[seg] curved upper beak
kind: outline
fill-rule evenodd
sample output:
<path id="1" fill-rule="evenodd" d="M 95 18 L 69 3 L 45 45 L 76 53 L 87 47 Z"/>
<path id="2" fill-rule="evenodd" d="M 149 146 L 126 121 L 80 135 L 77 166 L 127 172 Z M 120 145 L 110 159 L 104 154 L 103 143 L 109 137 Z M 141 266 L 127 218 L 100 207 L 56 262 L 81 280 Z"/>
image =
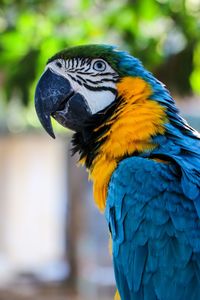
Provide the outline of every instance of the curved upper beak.
<path id="1" fill-rule="evenodd" d="M 37 85 L 35 95 L 35 106 L 38 117 L 41 123 L 45 130 L 49 133 L 51 137 L 55 138 L 52 126 L 51 119 L 52 114 L 59 110 L 61 106 L 65 103 L 70 96 L 74 93 L 69 81 L 65 78 L 55 73 L 48 68 L 43 74 L 40 79 Z"/>

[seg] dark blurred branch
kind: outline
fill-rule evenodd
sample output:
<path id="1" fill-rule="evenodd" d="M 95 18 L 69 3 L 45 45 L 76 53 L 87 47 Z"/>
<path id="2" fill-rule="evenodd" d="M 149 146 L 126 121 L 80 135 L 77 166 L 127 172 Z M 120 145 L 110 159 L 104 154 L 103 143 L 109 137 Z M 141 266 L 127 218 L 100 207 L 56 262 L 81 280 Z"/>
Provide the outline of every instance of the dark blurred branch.
<path id="1" fill-rule="evenodd" d="M 86 184 L 85 185 L 86 175 L 85 169 L 76 167 L 77 157 L 71 157 L 70 151 L 68 151 L 68 176 L 69 196 L 68 206 L 67 229 L 67 255 L 69 263 L 70 272 L 67 283 L 69 287 L 75 291 L 77 291 L 78 266 L 78 244 L 80 235 L 83 228 L 84 222 L 84 200 L 83 202 L 84 197 Z"/>

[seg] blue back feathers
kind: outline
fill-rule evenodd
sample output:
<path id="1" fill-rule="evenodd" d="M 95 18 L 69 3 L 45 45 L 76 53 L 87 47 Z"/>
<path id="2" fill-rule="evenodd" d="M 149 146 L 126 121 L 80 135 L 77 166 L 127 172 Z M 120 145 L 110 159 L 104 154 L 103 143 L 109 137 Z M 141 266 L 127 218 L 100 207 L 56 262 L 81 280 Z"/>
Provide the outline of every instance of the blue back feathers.
<path id="1" fill-rule="evenodd" d="M 113 241 L 113 257 L 115 273 L 118 288 L 121 296 L 121 300 L 187 300 L 191 299 L 196 300 L 200 299 L 200 220 L 194 202 L 188 198 L 188 191 L 184 191 L 181 179 L 181 171 L 178 165 L 171 163 L 163 164 L 147 158 L 139 157 L 132 157 L 122 161 L 112 176 L 109 187 L 106 210 L 105 214 L 110 227 Z"/>

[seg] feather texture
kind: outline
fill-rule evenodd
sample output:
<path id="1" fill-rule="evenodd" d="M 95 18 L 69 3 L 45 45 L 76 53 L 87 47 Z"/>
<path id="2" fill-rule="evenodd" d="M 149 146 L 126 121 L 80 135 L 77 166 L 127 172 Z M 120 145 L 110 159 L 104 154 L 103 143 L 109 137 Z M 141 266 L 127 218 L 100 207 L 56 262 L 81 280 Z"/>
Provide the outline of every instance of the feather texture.
<path id="1" fill-rule="evenodd" d="M 117 286 L 122 300 L 169 300 L 176 299 L 185 300 L 192 299 L 196 300 L 200 299 L 200 225 L 199 218 L 194 199 L 188 196 L 188 191 L 184 189 L 182 180 L 185 175 L 180 173 L 180 166 L 174 162 L 165 163 L 161 163 L 148 158 L 138 157 L 131 157 L 123 160 L 113 174 L 109 186 L 105 215 L 111 231 L 113 248 L 113 259 Z M 196 193 L 192 196 L 196 197 Z"/>

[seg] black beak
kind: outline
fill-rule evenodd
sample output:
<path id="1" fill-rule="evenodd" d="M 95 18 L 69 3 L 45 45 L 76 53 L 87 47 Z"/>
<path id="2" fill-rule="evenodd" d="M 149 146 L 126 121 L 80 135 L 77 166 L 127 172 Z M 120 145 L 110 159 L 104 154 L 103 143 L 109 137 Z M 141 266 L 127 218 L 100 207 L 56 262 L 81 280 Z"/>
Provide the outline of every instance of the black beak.
<path id="1" fill-rule="evenodd" d="M 85 122 L 91 114 L 91 112 L 84 97 L 80 94 L 74 92 L 71 86 L 69 81 L 65 78 L 55 73 L 48 68 L 43 74 L 40 79 L 37 85 L 35 95 L 35 106 L 38 117 L 41 123 L 45 130 L 49 133 L 51 137 L 55 138 L 51 122 L 51 116 L 53 117 L 62 125 L 76 131 L 81 130 L 81 129 Z"/>
<path id="2" fill-rule="evenodd" d="M 41 77 L 37 85 L 35 95 L 35 106 L 38 117 L 42 125 L 47 132 L 54 138 L 55 138 L 51 122 L 51 116 L 54 112 L 58 110 L 61 105 L 65 100 L 67 98 L 73 93 L 71 86 L 68 80 L 54 73 L 48 68 Z"/>

